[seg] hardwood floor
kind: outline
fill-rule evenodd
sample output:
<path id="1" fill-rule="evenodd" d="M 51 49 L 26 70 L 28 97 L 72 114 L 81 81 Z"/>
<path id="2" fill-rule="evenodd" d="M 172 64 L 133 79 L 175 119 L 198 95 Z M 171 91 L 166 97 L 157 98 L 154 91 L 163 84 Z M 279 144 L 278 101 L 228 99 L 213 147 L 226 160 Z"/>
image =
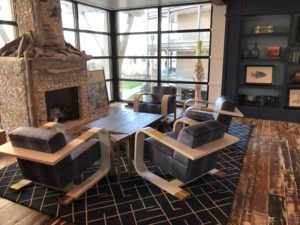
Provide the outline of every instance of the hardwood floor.
<path id="1" fill-rule="evenodd" d="M 235 197 L 231 214 L 228 224 L 235 225 L 242 224 L 246 225 L 251 224 L 257 224 L 261 225 L 268 224 L 286 224 L 291 225 L 300 223 L 299 201 L 300 193 L 296 191 L 300 189 L 300 124 L 276 121 L 258 120 L 243 118 L 235 121 L 242 123 L 253 125 L 253 132 L 248 147 L 247 153 L 244 159 L 244 163 Z M 34 224 L 70 224 L 61 220 L 47 216 L 41 213 L 0 198 L 0 224 L 10 225 L 15 224 L 29 225 Z M 13 158 L 0 158 L 0 168 L 15 160 Z"/>
<path id="2" fill-rule="evenodd" d="M 276 121 L 258 120 L 244 118 L 236 121 L 246 124 L 253 125 L 253 130 L 244 161 L 237 190 L 236 189 L 235 197 L 231 214 L 228 224 L 257 224 L 261 225 L 266 224 L 300 224 L 299 197 L 300 192 L 297 192 L 297 182 L 299 191 L 300 177 L 300 124 Z"/>

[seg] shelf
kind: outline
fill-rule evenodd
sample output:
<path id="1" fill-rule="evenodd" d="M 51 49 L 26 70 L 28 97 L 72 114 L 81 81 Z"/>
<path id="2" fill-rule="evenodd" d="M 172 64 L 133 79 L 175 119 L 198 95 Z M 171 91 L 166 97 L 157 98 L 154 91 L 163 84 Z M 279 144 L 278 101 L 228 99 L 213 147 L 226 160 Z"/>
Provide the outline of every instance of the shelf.
<path id="1" fill-rule="evenodd" d="M 262 37 L 283 37 L 288 38 L 289 34 L 288 32 L 275 32 L 277 33 L 273 32 L 275 33 L 257 33 L 259 34 L 254 33 L 244 34 L 243 36 L 246 38 L 251 38 L 255 37 L 253 38 Z"/>
<path id="2" fill-rule="evenodd" d="M 273 109 L 280 109 L 280 108 L 278 105 L 277 107 L 265 106 L 264 107 L 255 105 L 239 105 L 237 106 L 244 109 L 249 108 L 253 108 L 251 109 L 255 108 L 264 110 L 265 108 L 266 110 Z"/>
<path id="3" fill-rule="evenodd" d="M 293 87 L 298 88 L 300 87 L 300 83 L 287 83 L 287 86 L 293 88 Z"/>
<path id="4" fill-rule="evenodd" d="M 296 47 L 300 48 L 300 43 L 294 42 L 296 43 L 291 43 L 291 47 Z"/>
<path id="5" fill-rule="evenodd" d="M 257 59 L 241 59 L 242 62 L 250 62 L 248 63 L 253 62 L 285 62 L 285 59 L 281 58 L 259 58 Z"/>
<path id="6" fill-rule="evenodd" d="M 289 66 L 300 66 L 300 62 L 298 63 L 293 63 L 289 62 L 288 65 Z"/>
<path id="7" fill-rule="evenodd" d="M 240 83 L 239 86 L 241 88 L 256 88 L 261 89 L 259 88 L 268 89 L 281 89 L 282 85 L 275 84 L 271 85 L 264 85 L 254 84 L 250 84 Z"/>

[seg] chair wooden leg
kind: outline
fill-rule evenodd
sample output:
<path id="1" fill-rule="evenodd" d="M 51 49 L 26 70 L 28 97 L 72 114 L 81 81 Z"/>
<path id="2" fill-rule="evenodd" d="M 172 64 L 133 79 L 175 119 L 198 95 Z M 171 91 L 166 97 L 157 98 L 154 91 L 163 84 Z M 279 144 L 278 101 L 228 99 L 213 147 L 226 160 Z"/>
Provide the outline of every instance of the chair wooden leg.
<path id="1" fill-rule="evenodd" d="M 229 175 L 225 172 L 221 171 L 217 169 L 213 169 L 208 172 L 208 173 L 213 176 L 214 176 L 219 179 L 224 179 L 228 177 Z"/>
<path id="2" fill-rule="evenodd" d="M 127 140 L 126 143 L 126 155 L 128 162 L 128 172 L 131 177 L 133 169 L 132 158 L 132 152 L 131 154 L 132 148 L 131 150 L 132 146 L 132 140 Z"/>
<path id="3" fill-rule="evenodd" d="M 9 188 L 14 191 L 19 191 L 28 186 L 32 184 L 33 182 L 31 180 L 23 179 L 18 182 L 10 186 Z"/>
<path id="4" fill-rule="evenodd" d="M 135 148 L 134 165 L 137 172 L 140 176 L 167 192 L 181 200 L 183 200 L 189 198 L 191 194 L 188 192 L 177 186 L 176 182 L 170 182 L 156 175 L 147 169 L 146 165 L 145 165 L 143 157 L 144 157 L 144 152 L 143 148 L 144 144 L 144 133 L 140 132 L 136 132 Z"/>
<path id="5" fill-rule="evenodd" d="M 117 142 L 115 145 L 117 153 L 117 183 L 120 184 L 120 169 L 121 159 L 120 146 Z"/>
<path id="6" fill-rule="evenodd" d="M 104 133 L 98 133 L 98 138 L 100 141 L 100 145 L 101 157 L 100 161 L 101 165 L 100 165 L 99 169 L 86 179 L 85 181 L 78 185 L 71 184 L 67 186 L 63 191 L 67 192 L 65 197 L 60 201 L 63 204 L 69 204 L 71 203 L 78 198 L 84 193 L 87 191 L 100 180 L 105 176 L 107 175 L 110 170 L 111 166 L 111 163 L 110 158 L 112 150 L 111 143 L 108 133 Z"/>

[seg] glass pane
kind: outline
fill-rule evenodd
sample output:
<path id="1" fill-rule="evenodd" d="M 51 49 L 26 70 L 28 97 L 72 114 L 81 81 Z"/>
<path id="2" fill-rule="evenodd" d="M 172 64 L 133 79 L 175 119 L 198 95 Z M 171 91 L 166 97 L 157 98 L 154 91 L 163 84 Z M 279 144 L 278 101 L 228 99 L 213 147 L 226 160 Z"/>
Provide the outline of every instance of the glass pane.
<path id="1" fill-rule="evenodd" d="M 15 27 L 10 25 L 6 25 L 0 24 L 0 48 L 4 46 L 7 43 L 15 39 L 16 36 L 15 31 Z"/>
<path id="2" fill-rule="evenodd" d="M 161 25 L 163 31 L 172 30 L 176 30 L 199 29 L 209 29 L 211 25 L 211 4 L 201 4 L 197 5 L 182 6 L 170 7 L 166 7 L 162 8 L 162 20 Z"/>
<path id="3" fill-rule="evenodd" d="M 142 9 L 140 10 L 134 10 L 118 12 L 118 26 L 117 28 L 120 33 L 136 32 L 157 31 L 157 22 L 158 14 L 157 9 Z"/>
<path id="4" fill-rule="evenodd" d="M 75 32 L 67 31 L 63 31 L 64 35 L 64 37 L 65 41 L 69 43 L 75 47 L 76 47 L 76 45 Z"/>
<path id="5" fill-rule="evenodd" d="M 209 56 L 210 44 L 210 32 L 190 32 L 186 33 L 170 33 L 162 34 L 162 56 L 196 56 L 196 54 L 200 56 Z M 195 50 L 199 49 L 199 51 Z"/>
<path id="6" fill-rule="evenodd" d="M 118 38 L 118 55 L 121 56 L 156 56 L 157 54 L 157 35 L 155 34 L 148 34 L 150 35 L 144 34 L 138 34 L 134 35 L 119 35 Z"/>
<path id="7" fill-rule="evenodd" d="M 13 21 L 14 21 L 14 16 L 12 8 L 12 1 L 10 0 L 0 0 L 0 20 Z"/>
<path id="8" fill-rule="evenodd" d="M 113 83 L 111 81 L 107 81 L 109 82 L 106 82 L 107 89 L 109 101 L 113 101 Z"/>
<path id="9" fill-rule="evenodd" d="M 78 4 L 79 24 L 79 29 L 85 30 L 89 30 L 103 32 L 107 32 L 109 31 L 108 26 L 108 15 L 106 10 L 101 9 Z"/>
<path id="10" fill-rule="evenodd" d="M 62 1 L 61 2 L 61 7 L 62 13 L 61 11 L 63 27 L 66 28 L 74 28 L 74 21 L 73 8 L 73 4 L 72 2 Z"/>
<path id="11" fill-rule="evenodd" d="M 158 85 L 155 83 L 149 82 L 131 81 L 120 81 L 120 97 L 122 100 L 133 101 L 134 97 L 135 94 L 141 92 L 150 92 L 151 88 L 154 85 Z"/>
<path id="12" fill-rule="evenodd" d="M 142 58 L 142 59 L 131 58 L 127 59 L 128 58 L 124 59 L 119 59 L 118 62 L 119 73 L 121 78 L 132 79 L 143 79 L 152 80 L 157 79 L 157 59 L 146 59 Z"/>
<path id="13" fill-rule="evenodd" d="M 92 59 L 88 61 L 87 62 L 87 66 L 88 70 L 104 70 L 105 77 L 106 79 L 110 79 L 112 78 L 111 69 L 111 60 L 109 59 Z"/>
<path id="14" fill-rule="evenodd" d="M 168 59 L 162 58 L 161 63 L 161 76 L 162 80 L 175 81 L 192 81 L 207 82 L 208 80 L 208 65 L 209 60 L 207 59 L 180 59 L 176 58 Z M 197 77 L 195 71 L 197 70 L 198 71 L 197 75 Z"/>
<path id="15" fill-rule="evenodd" d="M 196 89 L 200 91 L 198 92 L 201 93 L 201 99 L 203 100 L 207 100 L 207 94 L 208 86 L 206 85 L 190 84 L 178 83 L 174 84 L 170 83 L 162 83 L 162 85 L 168 85 L 173 86 L 175 85 L 177 89 L 177 93 L 178 97 L 177 98 L 178 100 L 193 99 L 195 98 L 195 91 Z"/>
<path id="16" fill-rule="evenodd" d="M 95 34 L 89 33 L 80 33 L 80 42 L 81 50 L 85 50 L 88 55 L 97 56 L 109 56 L 109 40 L 108 35 Z"/>

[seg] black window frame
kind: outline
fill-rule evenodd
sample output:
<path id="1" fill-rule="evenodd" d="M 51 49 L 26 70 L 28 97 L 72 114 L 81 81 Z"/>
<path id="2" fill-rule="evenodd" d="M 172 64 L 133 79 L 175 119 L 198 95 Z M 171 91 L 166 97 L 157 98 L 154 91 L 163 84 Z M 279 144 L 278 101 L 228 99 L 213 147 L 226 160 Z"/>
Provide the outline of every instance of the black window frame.
<path id="1" fill-rule="evenodd" d="M 113 46 L 112 42 L 114 42 L 111 23 L 111 10 L 106 9 L 104 8 L 89 4 L 75 1 L 71 0 L 65 0 L 63 1 L 72 3 L 73 12 L 74 20 L 74 28 L 64 28 L 63 26 L 63 31 L 70 31 L 75 33 L 75 41 L 76 45 L 75 47 L 81 50 L 82 50 L 80 44 L 80 33 L 87 33 L 94 34 L 107 35 L 109 38 L 109 54 L 111 55 L 105 56 L 92 56 L 90 60 L 97 59 L 109 59 L 110 61 L 110 69 L 111 77 L 107 79 L 105 78 L 106 83 L 109 82 L 112 86 L 110 103 L 116 100 L 115 89 L 114 69 L 113 50 L 112 46 Z M 82 29 L 79 28 L 79 22 L 78 5 L 82 5 L 86 6 L 103 10 L 107 12 L 108 31 L 107 32 Z"/>
<path id="2" fill-rule="evenodd" d="M 12 4 L 12 8 L 13 20 L 0 20 L 0 25 L 5 25 L 12 26 L 14 30 L 15 36 L 14 38 L 17 38 L 19 35 L 18 29 L 18 25 L 16 21 L 16 17 L 15 2 L 14 0 L 10 0 L 11 4 Z M 3 46 L 0 47 L 1 49 Z M 6 42 L 5 44 L 7 44 Z"/>
<path id="3" fill-rule="evenodd" d="M 152 7 L 148 7 L 134 8 L 118 10 L 114 11 L 115 15 L 115 31 L 117 31 L 118 23 L 117 16 L 118 12 L 134 10 L 139 10 L 157 8 L 158 10 L 157 31 L 130 32 L 116 32 L 113 34 L 115 45 L 117 45 L 118 35 L 123 35 L 146 34 L 157 34 L 157 56 L 117 56 L 117 48 L 115 52 L 115 57 L 116 77 L 117 87 L 119 87 L 120 82 L 124 81 L 156 83 L 160 86 L 164 84 L 191 84 L 195 85 L 199 84 L 202 85 L 206 85 L 207 91 L 206 100 L 208 99 L 209 93 L 210 69 L 211 58 L 210 60 L 211 52 L 212 31 L 213 15 L 213 4 L 209 1 L 199 3 L 190 3 L 171 5 L 167 5 Z M 162 12 L 162 8 L 168 7 L 172 7 L 192 5 L 202 5 L 205 4 L 211 4 L 210 24 L 210 28 L 200 29 L 190 29 L 170 30 L 166 31 L 161 29 Z M 210 32 L 209 48 L 209 52 L 208 56 L 161 56 L 161 38 L 162 34 L 169 33 L 192 33 L 195 32 Z M 164 80 L 161 79 L 161 59 L 208 59 L 208 70 L 207 81 L 203 81 L 199 82 L 178 80 L 174 81 Z M 131 79 L 121 78 L 117 68 L 119 58 L 135 59 L 133 58 L 146 58 L 148 59 L 153 58 L 157 59 L 157 80 L 135 79 Z M 120 99 L 120 94 L 121 90 L 118 88 L 116 95 L 118 101 L 126 102 L 130 104 L 133 102 L 131 101 Z M 115 47 L 118 48 L 118 46 Z"/>

